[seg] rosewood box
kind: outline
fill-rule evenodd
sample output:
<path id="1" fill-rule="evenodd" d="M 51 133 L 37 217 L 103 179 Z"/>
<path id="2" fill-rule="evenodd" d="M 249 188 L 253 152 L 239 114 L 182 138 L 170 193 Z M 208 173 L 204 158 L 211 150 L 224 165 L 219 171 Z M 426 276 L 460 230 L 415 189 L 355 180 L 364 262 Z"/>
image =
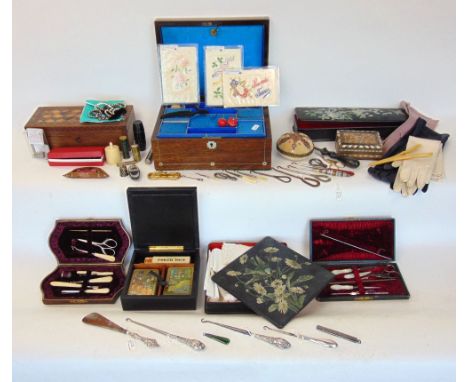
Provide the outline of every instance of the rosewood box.
<path id="1" fill-rule="evenodd" d="M 55 270 L 43 279 L 41 286 L 44 304 L 72 304 L 95 303 L 114 303 L 124 286 L 125 276 L 123 265 L 124 258 L 131 243 L 129 236 L 120 220 L 112 219 L 88 219 L 86 220 L 57 220 L 54 228 L 49 238 L 49 245 L 52 252 L 57 259 L 58 264 Z"/>
<path id="2" fill-rule="evenodd" d="M 127 111 L 122 121 L 99 123 L 80 123 L 80 116 L 84 106 L 74 106 L 64 107 L 60 106 L 46 107 L 39 107 L 35 112 L 27 123 L 25 128 L 38 128 L 43 130 L 50 148 L 85 146 L 98 146 L 105 147 L 111 142 L 117 146 L 119 143 L 119 136 L 125 135 L 128 136 L 130 142 L 133 142 L 133 130 L 132 126 L 135 118 L 133 106 L 127 105 L 126 109 Z"/>
<path id="3" fill-rule="evenodd" d="M 333 107 L 297 107 L 295 110 L 295 121 L 294 130 L 306 134 L 315 141 L 335 141 L 337 130 L 353 129 L 378 131 L 382 139 L 386 137 L 409 117 L 403 109 L 395 108 L 355 108 Z"/>
<path id="4" fill-rule="evenodd" d="M 197 200 L 197 191 L 195 187 L 166 188 L 136 187 L 129 187 L 127 191 L 128 205 L 134 244 L 134 252 L 129 265 L 126 282 L 121 296 L 122 310 L 196 310 L 200 261 L 199 254 L 199 242 Z M 192 282 L 184 285 L 171 285 L 167 276 L 169 266 L 162 264 L 151 264 L 145 263 L 145 259 L 154 256 L 175 258 L 189 258 L 189 264 L 179 264 L 170 266 L 182 266 L 191 268 Z M 158 275 L 158 286 L 171 287 L 176 290 L 166 294 L 159 288 L 152 294 L 136 294 L 129 291 L 135 269 L 142 269 L 157 270 L 152 276 Z"/>
<path id="5" fill-rule="evenodd" d="M 408 299 L 410 295 L 398 266 L 395 261 L 395 221 L 391 218 L 371 218 L 367 219 L 357 219 L 310 220 L 310 242 L 311 260 L 323 266 L 334 274 L 334 278 L 318 296 L 316 300 L 323 301 L 373 300 L 402 299 Z"/>
<path id="6" fill-rule="evenodd" d="M 269 18 L 260 19 L 219 19 L 155 20 L 156 44 L 198 44 L 198 54 L 200 94 L 201 103 L 197 105 L 162 105 L 159 113 L 151 140 L 155 168 L 159 170 L 192 169 L 258 169 L 263 170 L 271 168 L 271 129 L 268 107 L 235 108 L 207 107 L 204 103 L 204 46 L 243 46 L 244 67 L 262 67 L 268 65 L 268 52 Z M 232 116 L 238 119 L 238 127 L 233 131 L 226 129 L 222 133 L 217 124 L 219 118 L 225 118 Z M 173 118 L 168 117 L 169 113 L 182 112 L 195 113 L 201 109 L 204 114 L 195 114 L 191 117 Z"/>

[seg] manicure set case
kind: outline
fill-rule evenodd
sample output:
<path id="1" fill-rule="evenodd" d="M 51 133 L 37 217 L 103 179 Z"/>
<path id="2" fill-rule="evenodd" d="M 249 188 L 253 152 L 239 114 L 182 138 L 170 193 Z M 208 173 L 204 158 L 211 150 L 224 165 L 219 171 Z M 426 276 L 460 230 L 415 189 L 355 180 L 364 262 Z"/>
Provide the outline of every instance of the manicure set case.
<path id="1" fill-rule="evenodd" d="M 205 106 L 204 101 L 205 82 L 204 63 L 204 46 L 243 46 L 244 68 L 253 67 L 263 67 L 268 65 L 268 56 L 269 18 L 252 19 L 188 19 L 184 20 L 170 19 L 155 21 L 156 39 L 157 44 L 198 44 L 200 105 L 162 105 L 151 137 L 154 165 L 157 170 L 212 169 L 256 169 L 263 170 L 271 168 L 271 127 L 268 107 L 229 108 Z M 162 119 L 164 115 L 179 111 L 193 111 L 198 108 L 203 109 L 207 114 L 174 120 Z M 227 118 L 232 115 L 238 119 L 238 126 L 234 129 L 219 128 L 217 122 L 220 117 Z"/>
<path id="2" fill-rule="evenodd" d="M 124 259 L 132 240 L 119 219 L 87 219 L 79 220 L 71 219 L 69 220 L 57 220 L 54 228 L 49 238 L 49 246 L 58 262 L 56 269 L 44 278 L 41 284 L 43 304 L 74 304 L 97 303 L 114 303 L 124 287 L 125 277 L 123 266 Z M 116 246 L 112 249 L 116 252 L 106 252 L 109 257 L 113 255 L 114 259 L 106 260 L 89 254 L 92 253 L 103 254 L 100 247 L 93 245 L 93 242 L 105 244 L 107 239 L 115 240 Z M 77 290 L 77 288 L 61 287 L 54 287 L 49 284 L 54 281 L 71 282 L 81 282 L 82 286 L 78 294 L 61 294 L 61 290 Z M 101 275 L 93 275 L 92 272 L 112 272 L 112 281 L 104 283 L 94 283 L 90 280 L 102 277 Z M 110 288 L 109 293 L 101 294 L 89 294 L 85 292 L 89 287 Z M 77 275 L 77 271 L 87 271 L 87 275 Z"/>
<path id="3" fill-rule="evenodd" d="M 121 121 L 98 123 L 80 123 L 80 116 L 84 106 L 62 106 L 40 107 L 36 110 L 24 128 L 37 128 L 43 130 L 49 145 L 51 149 L 65 147 L 90 146 L 98 146 L 105 147 L 111 142 L 117 146 L 119 143 L 119 137 L 123 135 L 127 136 L 131 144 L 133 141 L 133 122 L 135 118 L 133 105 L 126 105 L 126 113 Z"/>
<path id="4" fill-rule="evenodd" d="M 131 187 L 126 190 L 134 247 L 134 251 L 128 269 L 126 282 L 121 297 L 122 310 L 196 310 L 200 261 L 199 252 L 199 238 L 197 192 L 196 187 Z M 145 258 L 154 256 L 190 256 L 190 265 L 193 265 L 193 275 L 191 293 L 186 295 L 137 295 L 129 294 L 129 289 L 135 265 L 144 263 Z"/>
<path id="5" fill-rule="evenodd" d="M 403 109 L 395 108 L 356 108 L 334 107 L 296 107 L 294 116 L 295 122 L 293 129 L 298 132 L 304 133 L 312 139 L 316 141 L 335 141 L 337 130 L 347 130 L 354 129 L 375 131 L 379 132 L 382 139 L 384 139 L 406 120 L 408 116 Z"/>
<path id="6" fill-rule="evenodd" d="M 395 260 L 395 222 L 393 218 L 368 218 L 364 219 L 344 219 L 310 220 L 310 257 L 313 262 L 321 265 L 330 271 L 338 273 L 316 298 L 320 301 L 332 301 L 409 299 L 410 295 L 402 275 Z"/>

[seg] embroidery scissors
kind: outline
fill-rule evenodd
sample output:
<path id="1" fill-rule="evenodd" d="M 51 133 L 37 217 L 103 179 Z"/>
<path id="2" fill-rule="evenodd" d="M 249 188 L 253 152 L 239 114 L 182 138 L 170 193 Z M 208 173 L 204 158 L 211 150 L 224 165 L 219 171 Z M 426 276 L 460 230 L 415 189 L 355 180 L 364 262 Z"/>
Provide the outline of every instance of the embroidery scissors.
<path id="1" fill-rule="evenodd" d="M 309 165 L 310 166 L 302 166 L 298 164 L 295 165 L 306 168 L 312 168 L 313 170 L 327 175 L 343 177 L 347 177 L 354 176 L 354 172 L 331 167 L 331 166 L 327 165 L 327 163 L 318 158 L 313 158 L 308 161 Z"/>
<path id="2" fill-rule="evenodd" d="M 305 173 L 296 169 L 291 169 L 289 164 L 288 168 L 284 168 L 280 166 L 276 167 L 275 170 L 281 172 L 285 173 L 285 174 L 299 179 L 306 184 L 313 187 L 317 187 L 321 185 L 321 182 L 331 182 L 331 177 L 327 175 L 322 175 Z M 294 174 L 283 172 L 288 171 Z M 298 176 L 302 174 L 304 176 Z M 292 175 L 297 174 L 299 175 Z"/>
<path id="3" fill-rule="evenodd" d="M 314 149 L 318 151 L 322 157 L 326 162 L 331 164 L 338 168 L 342 168 L 346 166 L 352 168 L 358 168 L 360 164 L 359 160 L 358 160 L 351 158 L 342 157 L 337 155 L 336 152 L 330 151 L 326 148 L 321 148 L 315 147 Z M 327 156 L 332 160 L 324 158 Z"/>
<path id="4" fill-rule="evenodd" d="M 116 249 L 118 244 L 117 241 L 111 238 L 108 238 L 101 242 L 91 241 L 92 245 L 97 247 L 100 248 L 103 255 L 110 255 L 115 256 L 116 251 L 114 250 Z M 86 239 L 77 239 L 77 241 L 86 243 L 90 242 Z"/>

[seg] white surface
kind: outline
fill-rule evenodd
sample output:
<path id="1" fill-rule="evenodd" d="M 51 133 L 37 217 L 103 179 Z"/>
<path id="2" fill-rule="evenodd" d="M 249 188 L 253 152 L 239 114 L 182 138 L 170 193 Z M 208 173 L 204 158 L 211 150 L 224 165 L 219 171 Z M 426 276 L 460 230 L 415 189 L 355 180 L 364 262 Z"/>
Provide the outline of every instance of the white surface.
<path id="1" fill-rule="evenodd" d="M 293 380 L 404 381 L 409 380 L 454 381 L 455 357 L 455 12 L 453 1 L 312 1 L 280 2 L 240 0 L 232 3 L 213 1 L 100 1 L 16 0 L 13 4 L 14 17 L 13 160 L 13 363 L 15 381 L 111 381 L 137 379 L 206 380 Z M 234 16 L 268 15 L 271 19 L 270 63 L 281 66 L 281 106 L 271 110 L 274 139 L 291 127 L 294 106 L 395 106 L 404 98 L 421 111 L 441 119 L 438 131 L 452 133 L 445 152 L 447 177 L 442 183 L 431 185 L 428 193 L 404 199 L 368 176 L 363 169 L 352 179 L 340 179 L 314 190 L 296 181 L 288 186 L 272 180 L 258 185 L 214 180 L 200 183 L 186 179 L 176 182 L 133 181 L 119 178 L 117 168 L 105 167 L 112 178 L 99 181 L 75 181 L 61 177 L 68 169 L 49 168 L 45 162 L 31 159 L 21 130 L 36 106 L 81 104 L 85 98 L 122 98 L 136 106 L 137 118 L 144 120 L 148 141 L 160 103 L 160 89 L 153 24 L 155 17 Z M 207 242 L 223 240 L 256 240 L 267 235 L 286 241 L 291 248 L 308 255 L 308 219 L 332 217 L 393 216 L 396 220 L 396 258 L 413 297 L 408 301 L 312 303 L 286 328 L 316 336 L 315 324 L 337 328 L 360 337 L 364 342 L 359 346 L 341 340 L 339 349 L 326 349 L 291 339 L 292 349 L 283 352 L 263 343 L 213 326 L 200 324 L 202 299 L 196 312 L 122 312 L 119 301 L 115 305 L 46 306 L 41 303 L 40 282 L 56 265 L 46 240 L 57 218 L 120 217 L 130 229 L 125 192 L 126 186 L 198 185 L 198 195 L 201 249 L 204 257 Z M 139 345 L 130 353 L 125 336 L 81 324 L 82 316 L 96 310 L 123 325 L 126 316 L 184 335 L 201 338 L 202 330 L 228 336 L 233 342 L 227 347 L 205 338 L 208 350 L 199 354 L 156 335 L 163 347 L 152 352 Z M 218 316 L 214 319 L 262 332 L 263 318 L 240 316 Z M 143 175 L 151 170 L 145 165 Z"/>

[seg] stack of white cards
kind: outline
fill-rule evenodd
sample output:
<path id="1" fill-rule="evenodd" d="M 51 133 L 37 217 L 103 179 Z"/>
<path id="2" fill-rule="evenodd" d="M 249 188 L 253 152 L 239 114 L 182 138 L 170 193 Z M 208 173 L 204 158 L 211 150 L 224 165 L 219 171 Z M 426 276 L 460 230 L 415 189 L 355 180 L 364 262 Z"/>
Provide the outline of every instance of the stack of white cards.
<path id="1" fill-rule="evenodd" d="M 206 268 L 204 287 L 207 297 L 212 301 L 214 300 L 226 302 L 237 302 L 238 300 L 233 296 L 220 287 L 211 280 L 211 277 L 217 272 L 242 255 L 252 247 L 240 244 L 228 243 L 223 243 L 222 249 L 216 248 L 208 252 L 208 256 L 207 269 Z"/>

